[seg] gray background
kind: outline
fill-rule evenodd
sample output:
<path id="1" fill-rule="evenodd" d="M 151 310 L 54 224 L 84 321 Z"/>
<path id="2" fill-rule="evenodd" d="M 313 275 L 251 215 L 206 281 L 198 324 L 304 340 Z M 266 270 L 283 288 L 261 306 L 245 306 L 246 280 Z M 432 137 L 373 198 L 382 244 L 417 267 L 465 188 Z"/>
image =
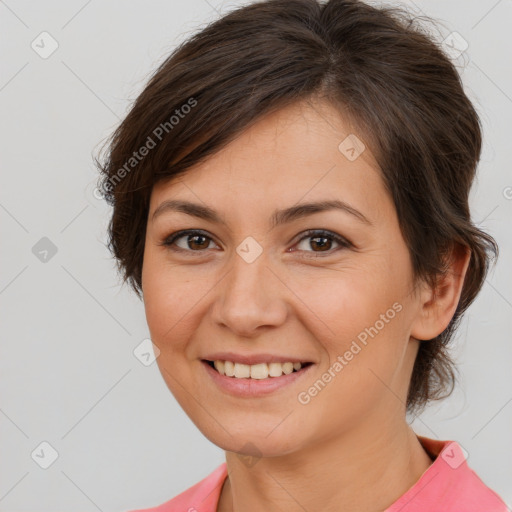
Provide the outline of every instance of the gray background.
<path id="1" fill-rule="evenodd" d="M 1 387 L 0 422 L 0 511 L 121 511 L 161 504 L 205 476 L 223 461 L 223 451 L 206 440 L 183 413 L 163 382 L 155 363 L 146 367 L 132 352 L 149 335 L 141 302 L 120 282 L 105 244 L 109 207 L 93 196 L 97 176 L 90 156 L 123 117 L 148 75 L 179 42 L 240 2 L 223 3 L 214 0 L 105 2 L 80 0 L 36 2 L 9 0 L 0 2 L 0 35 L 3 48 L 0 74 L 1 156 L 0 214 L 1 228 L 0 299 L 1 331 L 0 383 Z M 462 324 L 454 347 L 460 370 L 460 384 L 450 399 L 433 406 L 413 423 L 417 432 L 430 437 L 456 440 L 469 452 L 469 465 L 512 506 L 512 402 L 511 365 L 512 294 L 511 245 L 512 185 L 510 145 L 512 114 L 511 32 L 512 0 L 481 0 L 419 1 L 407 3 L 412 11 L 436 17 L 442 39 L 457 30 L 470 46 L 457 60 L 467 92 L 482 117 L 485 139 L 478 179 L 471 196 L 473 219 L 497 239 L 502 255 Z M 60 46 L 45 60 L 30 45 L 45 30 Z M 59 454 L 48 470 L 39 466 L 50 460 L 52 450 L 39 446 L 46 440 Z M 45 40 L 45 51 L 51 49 L 49 38 Z"/>

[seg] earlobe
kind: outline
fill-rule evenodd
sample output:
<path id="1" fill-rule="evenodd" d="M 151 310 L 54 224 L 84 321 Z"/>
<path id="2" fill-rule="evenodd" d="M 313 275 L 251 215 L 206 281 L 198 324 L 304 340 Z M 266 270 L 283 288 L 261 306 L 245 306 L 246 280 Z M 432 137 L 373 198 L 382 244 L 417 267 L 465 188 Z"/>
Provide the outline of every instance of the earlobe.
<path id="1" fill-rule="evenodd" d="M 429 340 L 434 338 L 444 331 L 449 324 L 455 312 L 460 299 L 464 281 L 471 257 L 471 253 L 468 248 L 459 244 L 455 244 L 450 256 L 451 260 L 447 267 L 445 274 L 439 276 L 435 289 L 425 283 L 420 295 L 420 304 L 418 315 L 411 328 L 411 336 L 418 340 Z"/>

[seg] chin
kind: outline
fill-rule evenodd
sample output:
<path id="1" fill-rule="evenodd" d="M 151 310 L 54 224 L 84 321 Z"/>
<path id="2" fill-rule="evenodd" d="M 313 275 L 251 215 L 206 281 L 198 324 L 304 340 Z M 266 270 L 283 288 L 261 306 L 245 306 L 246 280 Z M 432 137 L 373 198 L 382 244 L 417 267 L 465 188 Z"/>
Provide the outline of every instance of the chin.
<path id="1" fill-rule="evenodd" d="M 278 457 L 296 451 L 298 447 L 297 439 L 298 433 L 282 428 L 284 424 L 278 425 L 282 418 L 278 421 L 276 421 L 269 427 L 247 422 L 242 422 L 234 427 L 226 428 L 227 432 L 221 427 L 217 425 L 213 430 L 210 425 L 205 429 L 200 428 L 203 435 L 218 447 L 226 451 L 237 453 L 242 456 L 248 456 L 256 458 L 267 457 Z"/>

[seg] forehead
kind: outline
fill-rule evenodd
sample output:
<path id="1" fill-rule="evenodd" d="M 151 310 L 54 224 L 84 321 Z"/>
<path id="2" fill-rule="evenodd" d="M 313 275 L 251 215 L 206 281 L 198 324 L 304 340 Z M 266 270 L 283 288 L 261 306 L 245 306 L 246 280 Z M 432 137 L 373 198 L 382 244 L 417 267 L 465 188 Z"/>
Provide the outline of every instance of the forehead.
<path id="1" fill-rule="evenodd" d="M 257 214 L 266 204 L 271 210 L 303 202 L 330 200 L 342 200 L 367 213 L 369 217 L 378 217 L 382 210 L 393 206 L 384 186 L 378 164 L 364 140 L 364 136 L 345 120 L 332 105 L 320 102 L 312 103 L 295 103 L 264 117 L 245 130 L 229 144 L 203 162 L 199 163 L 177 178 L 159 182 L 154 186 L 151 197 L 150 216 L 162 201 L 171 198 L 193 200 L 212 206 L 216 209 L 237 215 L 242 211 Z"/>

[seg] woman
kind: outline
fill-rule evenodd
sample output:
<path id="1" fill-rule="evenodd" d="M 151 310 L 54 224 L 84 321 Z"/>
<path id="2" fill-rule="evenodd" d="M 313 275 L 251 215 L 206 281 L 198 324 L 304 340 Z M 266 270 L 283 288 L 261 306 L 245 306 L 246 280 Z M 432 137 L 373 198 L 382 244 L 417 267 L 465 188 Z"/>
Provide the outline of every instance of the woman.
<path id="1" fill-rule="evenodd" d="M 248 5 L 225 16 L 185 42 L 159 67 L 108 144 L 108 154 L 101 164 L 103 192 L 114 210 L 109 230 L 110 247 L 125 278 L 144 301 L 148 325 L 163 378 L 186 413 L 209 440 L 226 451 L 226 462 L 198 484 L 151 511 L 279 511 L 506 511 L 505 503 L 467 466 L 465 450 L 455 441 L 439 441 L 414 434 L 405 415 L 418 412 L 431 400 L 449 395 L 454 383 L 453 364 L 446 350 L 462 315 L 478 294 L 497 246 L 494 240 L 471 223 L 468 198 L 482 146 L 479 120 L 456 71 L 444 52 L 398 9 L 372 7 L 358 0 L 272 0 Z"/>

